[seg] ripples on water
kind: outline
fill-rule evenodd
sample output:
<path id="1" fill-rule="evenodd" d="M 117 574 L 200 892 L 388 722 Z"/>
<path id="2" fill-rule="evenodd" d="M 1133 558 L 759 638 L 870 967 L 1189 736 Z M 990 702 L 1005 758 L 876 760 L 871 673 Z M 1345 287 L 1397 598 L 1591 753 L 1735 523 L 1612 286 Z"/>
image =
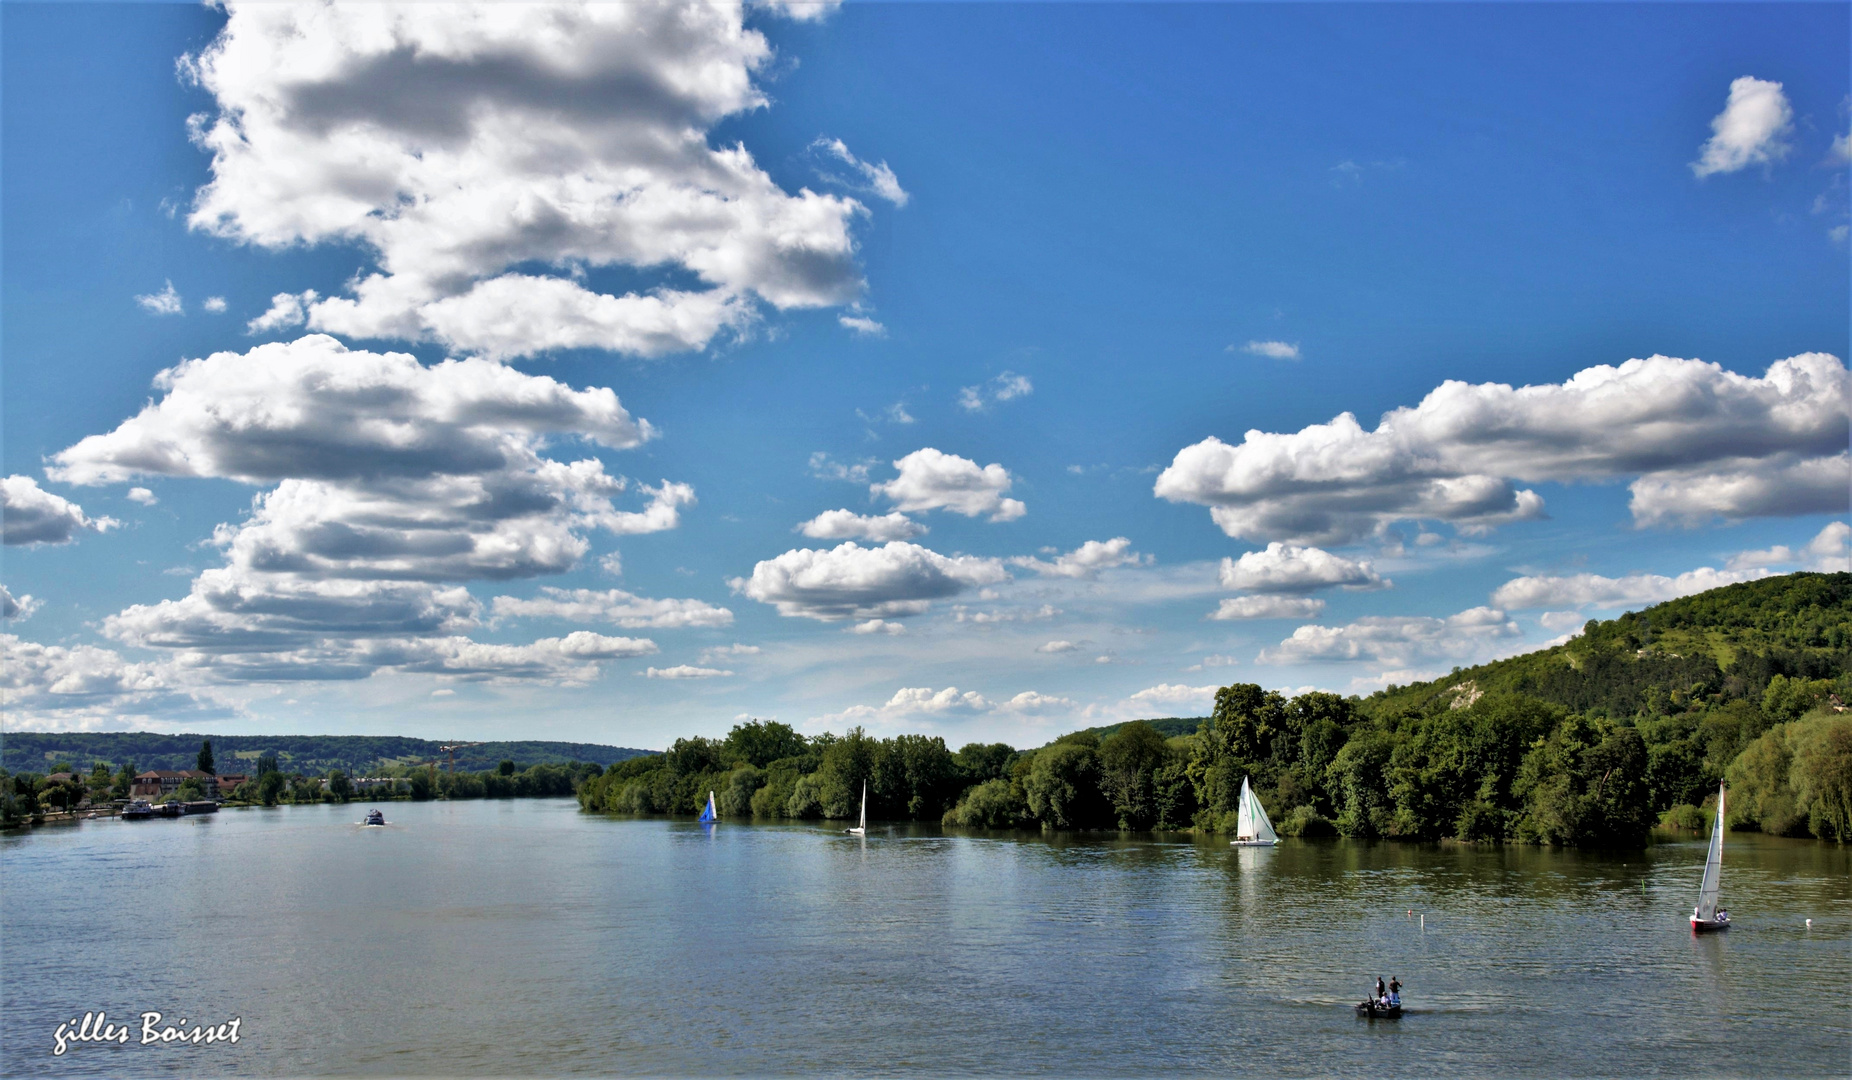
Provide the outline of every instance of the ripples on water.
<path id="1" fill-rule="evenodd" d="M 0 1071 L 7 1075 L 235 1074 L 621 1075 L 808 1074 L 1691 1076 L 1843 1076 L 1852 1070 L 1852 886 L 1845 847 L 1732 834 L 1726 854 L 1725 899 L 1738 920 L 1729 934 L 1693 940 L 1685 926 L 1704 853 L 1699 839 L 1618 855 L 1511 848 L 1291 841 L 1274 851 L 1107 836 L 945 835 L 932 828 L 873 829 L 865 841 L 816 827 L 605 818 L 582 815 L 569 800 L 392 804 L 388 829 L 357 829 L 355 806 L 232 811 L 179 821 L 95 822 L 0 837 Z M 84 1045 L 49 1056 L 57 1023 L 96 1008 L 125 1021 L 146 1008 L 200 1019 L 244 1017 L 241 1044 L 194 1048 Z M 1409 1012 L 1400 1022 L 1360 1022 L 1349 1009 L 1379 974 L 1403 980 Z"/>

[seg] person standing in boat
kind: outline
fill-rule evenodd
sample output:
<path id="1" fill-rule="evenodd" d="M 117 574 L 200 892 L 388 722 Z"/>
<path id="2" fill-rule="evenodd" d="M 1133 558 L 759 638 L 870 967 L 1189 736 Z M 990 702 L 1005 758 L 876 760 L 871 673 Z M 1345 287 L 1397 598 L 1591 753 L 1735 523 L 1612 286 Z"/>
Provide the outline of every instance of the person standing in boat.
<path id="1" fill-rule="evenodd" d="M 1399 993 L 1401 988 L 1399 980 L 1392 976 L 1388 985 L 1388 1003 L 1392 1006 L 1400 1006 L 1400 1001 Z"/>
<path id="2" fill-rule="evenodd" d="M 1374 1000 L 1380 1003 L 1386 1003 L 1387 995 L 1384 982 L 1379 975 L 1375 984 Z"/>

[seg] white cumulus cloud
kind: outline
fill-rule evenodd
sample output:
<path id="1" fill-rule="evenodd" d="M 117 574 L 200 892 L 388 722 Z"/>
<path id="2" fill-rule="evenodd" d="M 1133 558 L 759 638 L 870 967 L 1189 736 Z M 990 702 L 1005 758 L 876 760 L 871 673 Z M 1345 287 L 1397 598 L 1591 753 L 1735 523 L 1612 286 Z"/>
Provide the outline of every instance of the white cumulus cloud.
<path id="1" fill-rule="evenodd" d="M 158 316 L 184 315 L 184 308 L 182 299 L 175 289 L 171 281 L 166 281 L 162 290 L 154 293 L 134 296 L 135 301 L 144 311 Z"/>
<path id="2" fill-rule="evenodd" d="M 491 601 L 495 618 L 557 618 L 575 622 L 606 622 L 629 628 L 717 627 L 731 625 L 733 618 L 731 610 L 694 599 L 654 599 L 642 597 L 620 590 L 566 589 L 548 586 L 540 588 L 540 595 L 532 598 L 497 596 Z"/>
<path id="3" fill-rule="evenodd" d="M 220 296 L 209 296 L 202 303 L 202 308 L 209 313 L 224 313 L 228 306 L 226 299 Z"/>
<path id="4" fill-rule="evenodd" d="M 216 102 L 216 112 L 193 120 L 194 141 L 211 156 L 212 179 L 198 193 L 188 223 L 215 236 L 274 249 L 319 242 L 356 243 L 375 256 L 346 294 L 302 304 L 309 327 L 350 336 L 438 341 L 460 352 L 499 360 L 559 348 L 600 348 L 647 356 L 704 346 L 719 333 L 749 328 L 761 303 L 783 310 L 849 303 L 863 291 L 851 225 L 866 209 L 852 197 L 780 189 L 742 143 L 710 143 L 715 124 L 769 105 L 754 78 L 774 57 L 765 36 L 745 26 L 742 4 L 638 0 L 632 3 L 322 4 L 231 3 L 221 34 L 181 67 Z M 578 270 L 608 267 L 645 271 L 657 282 L 617 296 L 587 288 Z M 768 9 L 809 18 L 831 4 L 771 4 Z"/>
<path id="5" fill-rule="evenodd" d="M 319 298 L 316 290 L 306 290 L 299 294 L 279 293 L 274 295 L 269 308 L 263 313 L 247 322 L 246 333 L 254 335 L 269 334 L 277 331 L 301 327 L 307 320 L 308 309 Z"/>
<path id="6" fill-rule="evenodd" d="M 1012 488 L 1013 480 L 1005 468 L 995 463 L 981 467 L 971 460 L 927 446 L 893 462 L 900 475 L 884 483 L 871 484 L 870 492 L 890 498 L 901 512 L 920 512 L 941 509 L 971 517 L 986 515 L 995 523 L 1021 518 L 1027 510 L 1023 502 L 1003 496 Z"/>
<path id="7" fill-rule="evenodd" d="M 1068 578 L 1094 578 L 1103 570 L 1121 567 L 1138 566 L 1149 563 L 1153 558 L 1130 550 L 1131 541 L 1125 537 L 1116 537 L 1105 541 L 1086 541 L 1074 551 L 1058 555 L 1051 561 L 1026 556 L 1012 557 L 1008 561 L 1013 565 L 1031 569 L 1045 576 Z"/>
<path id="8" fill-rule="evenodd" d="M 897 512 L 879 516 L 858 514 L 846 509 L 837 509 L 823 512 L 816 517 L 799 525 L 796 530 L 808 537 L 816 539 L 862 539 L 878 542 L 913 539 L 929 531 L 926 527 Z"/>
<path id="9" fill-rule="evenodd" d="M 1248 353 L 1273 359 L 1296 360 L 1302 358 L 1299 344 L 1275 340 L 1250 340 L 1242 349 Z"/>
<path id="10" fill-rule="evenodd" d="M 851 541 L 828 550 L 795 549 L 756 564 L 750 577 L 731 579 L 732 588 L 751 599 L 774 605 L 781 615 L 806 617 L 825 621 L 882 619 L 923 613 L 932 602 L 1009 578 L 999 560 L 967 556 L 949 557 L 911 543 L 894 541 L 879 547 L 864 548 Z"/>
<path id="11" fill-rule="evenodd" d="M 1033 392 L 1033 382 L 1026 376 L 1006 370 L 984 383 L 961 388 L 958 400 L 960 407 L 970 412 L 982 412 L 996 404 L 1027 396 Z"/>
<path id="12" fill-rule="evenodd" d="M 1154 494 L 1171 501 L 1203 503 L 1228 536 L 1324 545 L 1354 540 L 1402 520 L 1441 520 L 1470 533 L 1543 514 L 1542 498 L 1515 482 L 1633 480 L 1632 510 L 1637 524 L 1846 510 L 1849 376 L 1839 358 L 1810 352 L 1776 362 L 1760 377 L 1738 375 L 1715 364 L 1660 356 L 1585 369 L 1563 383 L 1523 387 L 1446 381 L 1415 406 L 1392 410 L 1368 431 L 1349 413 L 1287 435 L 1251 430 L 1238 445 L 1212 437 L 1181 450 L 1155 483 Z"/>
<path id="13" fill-rule="evenodd" d="M 157 398 L 112 431 L 89 437 L 53 456 L 52 475 L 74 484 L 114 483 L 145 475 L 212 477 L 263 486 L 244 521 L 220 525 L 212 537 L 226 564 L 198 573 L 185 597 L 132 606 L 103 620 L 103 633 L 123 643 L 213 658 L 209 674 L 217 679 L 360 678 L 384 668 L 462 678 L 585 680 L 605 660 L 654 651 L 654 643 L 578 632 L 525 645 L 482 645 L 462 635 L 480 622 L 481 606 L 459 582 L 527 577 L 569 570 L 588 552 L 590 530 L 628 534 L 674 528 L 694 492 L 685 485 L 638 486 L 649 502 L 639 511 L 617 507 L 629 484 L 593 457 L 562 462 L 543 453 L 566 439 L 616 450 L 638 446 L 652 434 L 604 387 L 580 390 L 483 360 L 452 360 L 425 367 L 406 354 L 354 351 L 323 334 L 180 363 L 156 376 Z M 672 613 L 639 599 L 627 615 L 649 625 L 717 619 L 721 609 L 684 607 Z M 573 598 L 552 595 L 556 608 Z"/>
<path id="14" fill-rule="evenodd" d="M 11 621 L 22 621 L 31 617 L 43 605 L 41 601 L 28 594 L 15 597 L 4 585 L 0 585 L 0 619 Z"/>
<path id="15" fill-rule="evenodd" d="M 678 665 L 666 668 L 648 667 L 645 674 L 650 678 L 675 680 L 690 679 L 701 679 L 733 676 L 734 672 L 721 669 L 688 665 Z"/>
<path id="16" fill-rule="evenodd" d="M 27 476 L 17 474 L 0 479 L 0 536 L 8 546 L 70 543 L 79 531 L 104 532 L 120 523 L 108 517 L 89 518 L 78 504 L 40 488 L 36 480 Z"/>
<path id="17" fill-rule="evenodd" d="M 1414 616 L 1372 616 L 1338 627 L 1303 625 L 1273 649 L 1263 650 L 1258 658 L 1261 663 L 1280 664 L 1369 660 L 1409 667 L 1418 659 L 1464 658 L 1482 654 L 1502 641 L 1520 636 L 1519 626 L 1502 611 L 1486 607 L 1476 607 L 1445 618 Z"/>
<path id="18" fill-rule="evenodd" d="M 1517 578 L 1502 585 L 1491 594 L 1490 602 L 1501 607 L 1516 610 L 1548 608 L 1559 609 L 1593 607 L 1608 608 L 1652 604 L 1767 575 L 1767 571 L 1759 569 L 1725 570 L 1703 567 L 1674 576 L 1643 574 L 1609 577 L 1588 573 L 1560 576 L 1537 575 Z"/>
<path id="19" fill-rule="evenodd" d="M 820 157 L 848 167 L 851 174 L 847 176 L 834 170 L 822 171 L 825 177 L 836 183 L 861 193 L 870 194 L 883 199 L 898 207 L 905 207 L 911 196 L 903 189 L 894 171 L 883 161 L 877 164 L 866 162 L 856 157 L 841 139 L 820 139 L 812 143 L 811 150 Z"/>
<path id="20" fill-rule="evenodd" d="M 1852 540 L 1852 526 L 1843 520 L 1827 523 L 1806 545 L 1798 549 L 1777 545 L 1768 549 L 1744 551 L 1730 557 L 1726 565 L 1730 571 L 1762 567 L 1796 565 L 1808 570 L 1822 572 L 1846 572 L 1852 568 L 1849 564 L 1849 544 Z"/>
<path id="21" fill-rule="evenodd" d="M 1205 711 L 1213 705 L 1215 694 L 1221 688 L 1215 685 L 1191 686 L 1183 684 L 1160 684 L 1131 694 L 1128 699 L 1131 704 L 1144 708 L 1159 706 L 1170 707 L 1185 706 Z"/>
<path id="22" fill-rule="evenodd" d="M 1324 609 L 1325 601 L 1317 598 L 1274 595 L 1253 595 L 1223 598 L 1216 610 L 1207 616 L 1211 619 L 1225 621 L 1273 618 L 1314 618 Z"/>
<path id="23" fill-rule="evenodd" d="M 1793 130 L 1793 111 L 1780 83 L 1744 76 L 1731 81 L 1725 109 L 1710 121 L 1713 134 L 1701 147 L 1699 159 L 1690 164 L 1694 174 L 1700 178 L 1717 173 L 1731 173 L 1756 164 L 1771 164 L 1786 157 L 1792 147 L 1785 139 Z"/>
<path id="24" fill-rule="evenodd" d="M 1036 652 L 1046 654 L 1058 654 L 1076 651 L 1081 647 L 1073 642 L 1065 640 L 1051 640 L 1036 648 Z"/>
<path id="25" fill-rule="evenodd" d="M 1305 593 L 1336 586 L 1354 590 L 1383 588 L 1392 584 L 1379 576 L 1368 560 L 1354 560 L 1317 548 L 1275 542 L 1260 551 L 1249 552 L 1238 559 L 1223 558 L 1219 578 L 1224 587 L 1255 593 Z"/>

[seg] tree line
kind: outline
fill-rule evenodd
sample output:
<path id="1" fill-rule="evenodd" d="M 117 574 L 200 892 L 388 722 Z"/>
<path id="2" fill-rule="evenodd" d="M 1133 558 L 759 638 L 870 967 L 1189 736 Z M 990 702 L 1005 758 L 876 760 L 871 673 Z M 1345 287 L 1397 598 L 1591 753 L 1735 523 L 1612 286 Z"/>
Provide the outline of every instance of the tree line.
<path id="1" fill-rule="evenodd" d="M 429 766 L 392 766 L 374 775 L 392 781 L 391 787 L 358 790 L 354 778 L 339 768 L 317 773 L 284 769 L 274 753 L 259 756 L 254 772 L 236 786 L 219 790 L 219 801 L 228 806 L 339 803 L 360 799 L 368 801 L 545 797 L 572 796 L 587 780 L 602 775 L 603 766 L 593 762 L 537 763 L 521 769 L 512 758 L 480 771 L 448 771 Z M 133 761 L 112 770 L 110 763 L 96 760 L 88 773 L 77 773 L 69 761 L 59 761 L 46 773 L 0 771 L 0 828 L 42 823 L 49 811 L 63 812 L 128 800 L 137 770 Z M 207 796 L 205 784 L 190 776 L 172 792 L 150 801 L 161 802 L 204 800 Z M 203 740 L 191 763 L 197 771 L 216 774 L 212 742 Z M 50 777 L 67 772 L 70 777 L 55 781 Z"/>
<path id="2" fill-rule="evenodd" d="M 1147 722 L 1069 734 L 1035 750 L 975 742 L 953 751 L 936 735 L 871 736 L 861 729 L 806 738 L 782 723 L 750 721 L 720 739 L 680 738 L 667 752 L 619 763 L 579 788 L 588 811 L 694 814 L 713 792 L 722 816 L 842 820 L 856 815 L 865 781 L 871 817 L 987 828 L 1178 830 L 1214 834 L 1233 831 L 1241 782 L 1248 777 L 1282 835 L 1587 845 L 1643 843 L 1654 826 L 1707 829 L 1719 782 L 1729 780 L 1731 827 L 1842 841 L 1852 838 L 1852 718 L 1841 703 L 1852 700 L 1852 574 L 1797 574 L 1727 587 L 1589 626 L 1566 645 L 1360 698 L 1317 692 L 1288 697 L 1248 683 L 1224 687 L 1196 731 L 1168 736 Z"/>

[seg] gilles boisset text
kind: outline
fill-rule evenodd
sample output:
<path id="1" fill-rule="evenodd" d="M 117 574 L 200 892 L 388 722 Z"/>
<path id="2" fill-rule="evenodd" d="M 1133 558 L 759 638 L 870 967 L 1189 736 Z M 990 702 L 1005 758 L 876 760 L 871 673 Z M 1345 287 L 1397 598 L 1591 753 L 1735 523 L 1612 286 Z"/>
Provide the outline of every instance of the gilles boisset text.
<path id="1" fill-rule="evenodd" d="M 215 1025 L 198 1025 L 188 1028 L 189 1018 L 182 1017 L 178 1025 L 160 1026 L 163 1014 L 156 1010 L 141 1013 L 141 1030 L 139 1045 L 166 1044 L 204 1045 L 219 1042 L 238 1043 L 241 1017 Z M 133 1035 L 132 1027 L 107 1022 L 107 1012 L 86 1012 L 81 1021 L 75 1018 L 59 1025 L 54 1035 L 53 1056 L 63 1056 L 70 1044 L 83 1042 L 129 1044 Z"/>

